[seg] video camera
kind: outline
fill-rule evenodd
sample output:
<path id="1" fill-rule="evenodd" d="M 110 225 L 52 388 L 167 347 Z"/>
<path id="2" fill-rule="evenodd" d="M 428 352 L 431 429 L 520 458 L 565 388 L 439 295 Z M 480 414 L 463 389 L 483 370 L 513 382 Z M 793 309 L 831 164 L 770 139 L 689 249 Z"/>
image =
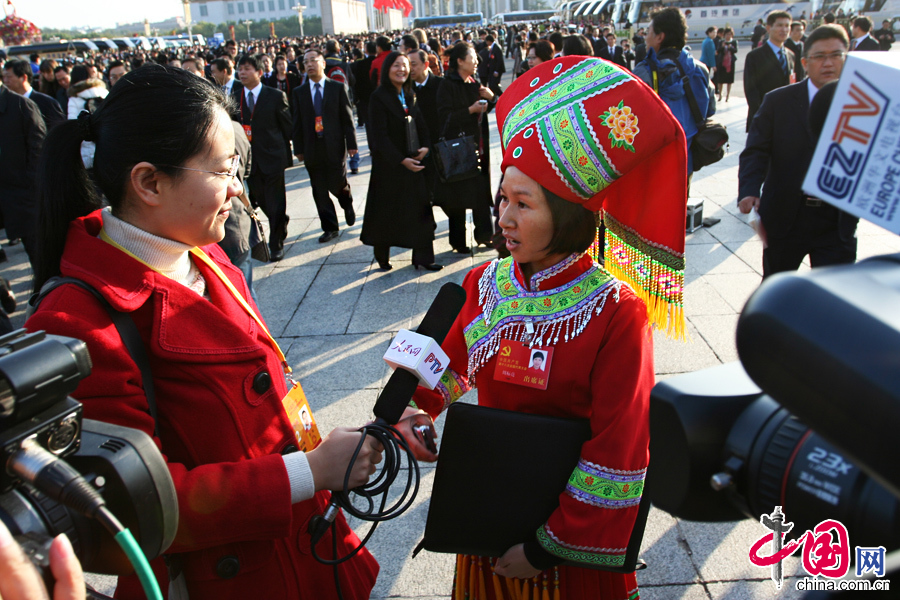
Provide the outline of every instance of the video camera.
<path id="1" fill-rule="evenodd" d="M 80 474 L 79 484 L 93 487 L 106 501 L 107 507 L 133 534 L 148 560 L 159 556 L 172 544 L 179 519 L 174 485 L 162 456 L 150 437 L 137 430 L 82 418 L 82 404 L 67 396 L 75 390 L 80 380 L 90 374 L 91 362 L 85 343 L 77 339 L 21 330 L 0 337 L 0 513 L 0 518 L 47 579 L 47 552 L 54 536 L 66 532 L 85 571 L 123 575 L 133 569 L 114 539 L 100 523 L 38 491 L 37 487 L 64 495 L 71 483 L 60 480 L 60 471 L 53 466 L 63 460 Z"/>
<path id="2" fill-rule="evenodd" d="M 814 270 L 804 274 L 781 274 L 767 279 L 748 301 L 737 324 L 737 347 L 742 364 L 734 363 L 665 380 L 653 387 L 650 410 L 651 443 L 648 492 L 655 506 L 683 519 L 712 522 L 737 520 L 745 517 L 757 520 L 777 506 L 785 506 L 797 535 L 826 519 L 840 520 L 852 534 L 854 546 L 883 546 L 889 551 L 900 548 L 900 465 L 896 458 L 900 413 L 900 255 L 873 258 L 853 265 Z"/>

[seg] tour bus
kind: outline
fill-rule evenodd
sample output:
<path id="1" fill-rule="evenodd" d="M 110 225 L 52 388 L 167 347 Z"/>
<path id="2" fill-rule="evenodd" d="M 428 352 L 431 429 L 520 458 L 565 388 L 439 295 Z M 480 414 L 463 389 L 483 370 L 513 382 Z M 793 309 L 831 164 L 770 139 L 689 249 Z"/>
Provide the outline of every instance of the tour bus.
<path id="1" fill-rule="evenodd" d="M 199 34 L 194 34 L 190 39 L 187 34 L 175 35 L 163 36 L 165 40 L 179 42 L 180 45 L 199 45 L 206 46 L 206 41 L 203 35 Z"/>
<path id="2" fill-rule="evenodd" d="M 417 17 L 413 19 L 413 28 L 438 28 L 459 25 L 481 25 L 484 19 L 483 13 L 478 13 L 431 16 L 427 17 Z"/>
<path id="3" fill-rule="evenodd" d="M 509 25 L 533 22 L 541 22 L 549 20 L 556 20 L 557 15 L 557 11 L 552 10 L 517 11 L 506 13 L 501 13 L 494 16 L 491 20 L 496 25 Z"/>
<path id="4" fill-rule="evenodd" d="M 12 46 L 5 49 L 8 57 L 19 56 L 29 56 L 30 54 L 37 53 L 41 60 L 46 59 L 62 59 L 75 55 L 82 56 L 90 52 L 99 52 L 100 48 L 92 41 L 85 39 L 79 40 L 63 40 L 56 42 L 47 42 L 28 45 Z"/>

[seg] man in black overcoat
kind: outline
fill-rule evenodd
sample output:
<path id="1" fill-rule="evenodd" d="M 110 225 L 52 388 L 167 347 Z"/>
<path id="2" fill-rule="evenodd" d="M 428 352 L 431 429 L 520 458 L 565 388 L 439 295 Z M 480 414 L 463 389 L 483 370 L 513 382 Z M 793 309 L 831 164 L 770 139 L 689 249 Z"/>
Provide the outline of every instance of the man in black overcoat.
<path id="1" fill-rule="evenodd" d="M 813 267 L 855 262 L 857 246 L 855 232 L 858 219 L 818 199 L 804 194 L 802 185 L 813 156 L 817 140 L 809 125 L 810 101 L 823 85 L 839 78 L 849 42 L 844 28 L 836 25 L 823 25 L 812 31 L 806 43 L 807 53 L 803 63 L 809 77 L 802 82 L 780 88 L 767 94 L 752 124 L 745 149 L 740 156 L 739 179 L 739 208 L 745 214 L 757 208 L 762 224 L 766 246 L 763 251 L 763 276 L 767 277 L 778 272 L 796 270 L 808 254 Z"/>
<path id="2" fill-rule="evenodd" d="M 333 194 L 344 211 L 347 226 L 352 226 L 355 222 L 353 199 L 347 177 L 346 161 L 348 152 L 355 155 L 358 149 L 350 102 L 344 84 L 327 79 L 324 75 L 325 61 L 321 52 L 310 48 L 303 57 L 308 81 L 293 91 L 297 111 L 294 116 L 292 137 L 295 154 L 307 169 L 323 233 L 318 240 L 322 244 L 338 237 L 339 228 L 336 211 L 329 194 Z"/>
<path id="3" fill-rule="evenodd" d="M 46 133 L 46 128 L 38 106 L 33 102 L 8 90 L 4 87 L 0 87 L 0 171 L 0 206 L 8 239 L 20 238 L 33 266 L 36 231 L 36 206 L 35 189 L 37 164 Z"/>
<path id="4" fill-rule="evenodd" d="M 442 131 L 443 125 L 439 120 L 437 106 L 437 94 L 443 78 L 430 74 L 427 55 L 423 50 L 416 50 L 408 54 L 410 65 L 410 78 L 413 82 L 413 87 L 416 97 L 416 103 L 422 115 L 427 127 L 427 136 L 432 146 L 439 141 Z M 434 163 L 433 165 L 433 151 L 424 159 L 426 183 L 430 196 L 433 197 L 435 187 L 438 183 Z"/>
<path id="5" fill-rule="evenodd" d="M 286 238 L 289 218 L 286 213 L 286 195 L 284 172 L 293 162 L 290 149 L 291 129 L 291 117 L 289 103 L 284 93 L 278 89 L 262 85 L 262 66 L 255 56 L 245 55 L 239 61 L 238 72 L 242 86 L 234 92 L 238 121 L 242 125 L 250 140 L 253 161 L 250 174 L 247 179 L 250 190 L 250 198 L 254 205 L 261 207 L 270 222 L 270 260 L 274 262 L 283 259 L 283 245 Z"/>
<path id="6" fill-rule="evenodd" d="M 3 65 L 3 84 L 14 92 L 33 101 L 38 106 L 48 131 L 58 124 L 64 122 L 67 118 L 56 99 L 50 96 L 34 90 L 31 85 L 31 65 L 25 60 L 11 60 Z"/>
<path id="7" fill-rule="evenodd" d="M 483 49 L 479 56 L 479 65 L 478 70 L 481 83 L 491 89 L 496 96 L 502 94 L 501 79 L 505 71 L 505 62 L 502 49 L 490 33 L 485 37 L 485 41 L 488 46 Z"/>

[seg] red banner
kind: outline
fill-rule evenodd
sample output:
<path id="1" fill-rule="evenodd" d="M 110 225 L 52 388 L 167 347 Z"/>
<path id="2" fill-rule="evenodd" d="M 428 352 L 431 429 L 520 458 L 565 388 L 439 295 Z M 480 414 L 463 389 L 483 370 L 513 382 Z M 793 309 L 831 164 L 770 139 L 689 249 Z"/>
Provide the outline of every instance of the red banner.
<path id="1" fill-rule="evenodd" d="M 234 25 L 229 25 L 229 32 L 232 40 L 236 40 L 235 33 L 235 29 Z"/>

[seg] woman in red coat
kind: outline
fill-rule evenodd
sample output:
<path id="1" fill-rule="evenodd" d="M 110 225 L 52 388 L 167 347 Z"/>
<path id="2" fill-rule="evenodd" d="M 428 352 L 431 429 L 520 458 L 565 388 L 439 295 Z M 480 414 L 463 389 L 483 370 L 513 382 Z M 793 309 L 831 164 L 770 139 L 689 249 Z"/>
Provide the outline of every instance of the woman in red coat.
<path id="1" fill-rule="evenodd" d="M 418 388 L 415 405 L 433 417 L 476 385 L 479 405 L 534 414 L 589 420 L 593 437 L 584 443 L 558 507 L 532 535 L 497 558 L 458 556 L 454 597 L 472 600 L 554 599 L 561 600 L 631 600 L 639 597 L 634 574 L 597 569 L 622 567 L 640 502 L 649 458 L 648 398 L 654 381 L 651 323 L 667 324 L 676 335 L 682 326 L 681 299 L 684 263 L 684 219 L 687 194 L 686 148 L 682 129 L 652 90 L 623 69 L 600 59 L 572 56 L 543 63 L 516 80 L 498 102 L 497 113 L 504 153 L 499 224 L 511 256 L 477 267 L 464 279 L 467 301 L 442 345 L 451 362 L 434 391 Z M 597 263 L 589 250 L 595 242 L 597 211 L 601 211 L 606 228 L 605 267 Z M 527 491 L 521 482 L 510 482 L 510 503 Z M 419 446 L 419 457 L 437 458 Z"/>
<path id="2" fill-rule="evenodd" d="M 282 369 L 288 370 L 283 355 L 259 316 L 243 277 L 215 243 L 222 239 L 232 197 L 241 194 L 228 101 L 213 85 L 182 70 L 150 65 L 124 76 L 99 111 L 57 127 L 45 143 L 40 208 L 42 233 L 36 289 L 55 274 L 80 279 L 98 290 L 116 310 L 130 314 L 146 346 L 159 407 L 156 423 L 149 414 L 140 374 L 105 311 L 91 294 L 73 284 L 54 288 L 25 326 L 85 340 L 94 368 L 73 395 L 84 404 L 84 416 L 142 430 L 154 438 L 167 461 L 178 494 L 180 520 L 175 542 L 168 552 L 181 565 L 191 600 L 264 598 L 315 599 L 338 597 L 332 567 L 320 564 L 311 556 L 308 522 L 328 504 L 328 489 L 339 489 L 360 433 L 348 428 L 334 430 L 314 449 L 298 453 L 299 440 L 281 401 L 288 391 Z M 368 598 L 379 568 L 365 549 L 338 569 L 343 598 Z M 84 140 L 96 142 L 95 178 L 112 208 L 101 210 L 77 151 Z M 368 441 L 355 465 L 351 485 L 363 484 L 380 458 L 380 450 Z M 336 523 L 338 553 L 344 555 L 359 543 L 341 515 Z M 119 577 L 118 598 L 144 598 L 136 577 Z M 320 541 L 319 554 L 331 558 L 331 532 Z M 161 585 L 167 578 L 161 558 L 153 562 Z"/>

